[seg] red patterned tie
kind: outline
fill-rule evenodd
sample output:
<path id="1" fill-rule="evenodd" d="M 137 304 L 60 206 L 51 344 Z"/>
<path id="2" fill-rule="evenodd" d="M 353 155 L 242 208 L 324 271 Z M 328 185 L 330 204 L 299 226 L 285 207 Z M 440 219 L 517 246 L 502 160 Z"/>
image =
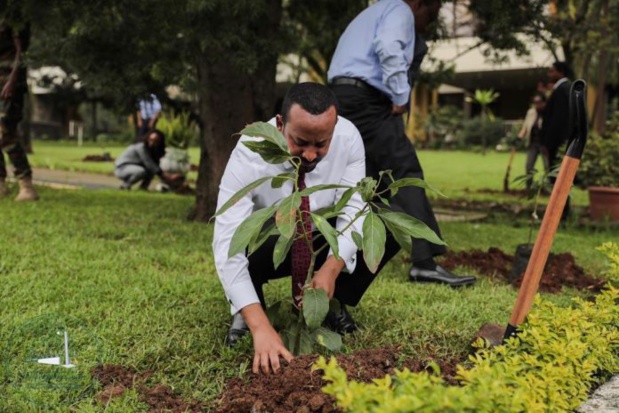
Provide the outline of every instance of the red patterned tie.
<path id="1" fill-rule="evenodd" d="M 296 308 L 299 308 L 302 295 L 302 289 L 306 279 L 311 259 L 311 251 L 307 240 L 312 241 L 312 232 L 310 217 L 310 202 L 308 196 L 303 196 L 301 200 L 299 211 L 301 219 L 297 224 L 295 239 L 291 248 L 292 256 L 292 290 L 293 300 Z M 304 179 L 306 174 L 300 172 L 298 180 L 298 187 L 301 191 L 306 188 Z"/>

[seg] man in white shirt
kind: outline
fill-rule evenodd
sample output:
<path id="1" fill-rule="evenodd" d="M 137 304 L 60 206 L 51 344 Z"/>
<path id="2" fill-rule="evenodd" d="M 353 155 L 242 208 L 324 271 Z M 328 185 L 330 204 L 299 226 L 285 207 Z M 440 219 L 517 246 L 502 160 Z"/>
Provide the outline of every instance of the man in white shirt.
<path id="1" fill-rule="evenodd" d="M 293 185 L 289 180 L 280 188 L 272 188 L 268 181 L 252 191 L 216 219 L 213 245 L 216 267 L 234 317 L 227 339 L 227 344 L 232 345 L 249 329 L 253 337 L 255 354 L 252 371 L 268 373 L 279 369 L 281 356 L 289 362 L 292 357 L 266 316 L 262 285 L 271 280 L 291 275 L 291 253 L 276 270 L 273 264 L 273 251 L 277 237 L 272 237 L 259 249 L 248 257 L 244 252 L 228 258 L 229 243 L 237 227 L 254 211 L 268 207 L 292 193 Z M 285 137 L 292 155 L 300 158 L 306 187 L 324 184 L 338 184 L 352 186 L 365 177 L 365 156 L 363 143 L 358 131 L 352 123 L 338 116 L 335 96 L 327 87 L 316 83 L 302 83 L 292 87 L 285 97 L 280 114 L 270 121 Z M 352 238 L 352 230 L 361 233 L 362 220 L 356 220 L 338 239 L 340 260 L 325 249 L 317 258 L 311 287 L 325 290 L 330 298 L 335 297 L 342 303 L 341 310 L 330 313 L 327 319 L 329 327 L 342 333 L 353 332 L 357 326 L 344 306 L 357 304 L 375 277 L 368 269 Z M 241 143 L 254 138 L 243 136 L 232 153 L 221 182 L 218 200 L 218 209 L 242 188 L 262 177 L 273 176 L 294 170 L 289 163 L 275 165 L 267 163 Z M 334 205 L 343 196 L 343 188 L 313 192 L 309 197 L 310 210 L 314 211 Z M 342 231 L 363 202 L 358 192 L 350 200 L 344 210 L 349 213 L 338 217 L 335 228 Z M 388 237 L 385 254 L 378 271 L 396 254 L 399 248 L 392 237 Z"/>

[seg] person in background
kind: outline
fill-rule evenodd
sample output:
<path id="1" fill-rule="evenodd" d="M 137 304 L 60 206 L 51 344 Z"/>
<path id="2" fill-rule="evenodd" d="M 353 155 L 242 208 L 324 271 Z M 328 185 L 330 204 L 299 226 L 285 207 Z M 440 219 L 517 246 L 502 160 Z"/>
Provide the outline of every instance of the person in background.
<path id="1" fill-rule="evenodd" d="M 340 114 L 354 124 L 360 132 L 365 146 L 367 175 L 378 179 L 381 171 L 391 170 L 395 180 L 406 178 L 425 178 L 414 146 L 405 133 L 402 115 L 406 112 L 411 93 L 411 84 L 415 79 L 426 50 L 422 36 L 426 34 L 430 25 L 437 20 L 442 0 L 381 0 L 371 5 L 355 17 L 340 38 L 328 71 L 329 84 L 338 99 Z M 455 288 L 475 283 L 475 277 L 455 275 L 436 263 L 433 257 L 446 253 L 445 246 L 433 244 L 423 239 L 414 239 L 411 253 L 412 265 L 407 275 L 410 282 L 427 282 L 445 284 Z M 440 237 L 440 230 L 431 206 L 424 189 L 416 187 L 401 188 L 391 200 L 391 205 L 399 208 L 409 215 L 423 222 Z"/>
<path id="2" fill-rule="evenodd" d="M 136 130 L 136 142 L 140 141 L 150 130 L 155 129 L 158 120 L 161 114 L 162 106 L 160 102 L 154 94 L 150 94 L 149 99 L 140 99 L 138 102 L 139 109 L 136 117 L 137 121 Z"/>
<path id="3" fill-rule="evenodd" d="M 165 153 L 165 139 L 164 135 L 161 131 L 154 129 L 147 133 L 143 141 L 131 145 L 117 158 L 114 168 L 114 173 L 122 182 L 120 189 L 126 190 L 130 190 L 133 185 L 140 182 L 140 189 L 147 190 L 154 176 L 159 176 L 162 181 L 167 184 L 173 184 L 179 177 L 178 175 L 164 173 L 159 166 L 159 162 Z"/>
<path id="4" fill-rule="evenodd" d="M 569 92 L 572 84 L 568 78 L 572 72 L 571 68 L 566 62 L 560 61 L 556 61 L 549 68 L 547 74 L 549 82 L 553 84 L 552 92 L 547 102 L 544 112 L 542 127 L 541 142 L 548 155 L 549 168 L 553 169 L 560 163 L 559 150 L 568 139 L 569 127 L 569 123 L 567 119 L 569 115 Z M 570 199 L 568 198 L 560 220 L 566 221 L 570 211 Z M 551 177 L 550 180 L 553 185 L 557 177 Z"/>
<path id="5" fill-rule="evenodd" d="M 19 192 L 15 201 L 35 201 L 39 198 L 32 182 L 32 171 L 24 148 L 20 141 L 18 133 L 18 124 L 23 119 L 24 99 L 27 89 L 27 71 L 23 63 L 23 54 L 28 48 L 30 37 L 29 25 L 25 25 L 17 29 L 11 26 L 5 18 L 0 18 L 0 110 L 1 114 L 0 123 L 0 198 L 6 197 L 9 193 L 6 183 L 7 172 L 3 152 L 7 153 L 9 159 L 14 168 L 14 175 L 19 184 Z"/>
<path id="6" fill-rule="evenodd" d="M 518 135 L 519 138 L 524 140 L 524 144 L 527 151 L 527 155 L 525 167 L 526 174 L 530 176 L 527 180 L 527 189 L 531 188 L 533 180 L 532 174 L 538 157 L 541 156 L 545 172 L 549 173 L 549 164 L 547 154 L 541 143 L 541 138 L 543 122 L 543 116 L 546 103 L 546 98 L 545 93 L 537 92 L 532 99 L 532 105 L 527 112 L 521 129 Z"/>

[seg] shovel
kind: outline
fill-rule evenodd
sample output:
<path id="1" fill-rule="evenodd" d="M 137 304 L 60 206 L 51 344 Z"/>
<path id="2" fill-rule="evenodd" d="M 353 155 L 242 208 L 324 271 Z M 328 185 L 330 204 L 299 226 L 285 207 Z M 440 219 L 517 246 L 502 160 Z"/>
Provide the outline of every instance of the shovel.
<path id="1" fill-rule="evenodd" d="M 485 338 L 492 346 L 501 344 L 508 338 L 516 335 L 518 326 L 524 321 L 532 306 L 539 284 L 561 217 L 564 208 L 586 143 L 588 130 L 585 100 L 586 96 L 586 84 L 584 80 L 576 80 L 571 86 L 569 98 L 569 116 L 570 132 L 567 151 L 560 168 L 558 176 L 553 188 L 524 276 L 510 320 L 506 328 L 496 324 L 485 324 L 475 336 Z"/>

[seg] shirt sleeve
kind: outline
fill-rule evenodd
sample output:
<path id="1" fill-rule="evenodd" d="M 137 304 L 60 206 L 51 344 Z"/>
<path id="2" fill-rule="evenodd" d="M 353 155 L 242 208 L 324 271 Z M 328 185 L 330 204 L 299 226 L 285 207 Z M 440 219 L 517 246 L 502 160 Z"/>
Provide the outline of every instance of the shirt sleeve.
<path id="1" fill-rule="evenodd" d="M 403 105 L 407 103 L 409 99 L 411 89 L 408 80 L 408 70 L 410 66 L 412 56 L 407 58 L 405 51 L 409 45 L 414 44 L 415 40 L 414 19 L 412 13 L 408 12 L 403 13 L 401 8 L 395 8 L 385 15 L 383 19 L 379 24 L 373 45 L 375 53 L 378 57 L 383 77 L 383 83 L 390 92 L 393 103 L 397 105 Z"/>
<path id="2" fill-rule="evenodd" d="M 216 268 L 226 296 L 231 306 L 231 313 L 235 314 L 243 308 L 251 304 L 260 302 L 252 282 L 248 269 L 248 260 L 245 254 L 240 253 L 228 258 L 228 253 L 232 237 L 237 228 L 253 211 L 254 203 L 250 192 L 224 213 L 216 218 L 213 241 L 213 250 Z M 251 168 L 246 167 L 251 163 L 247 153 L 238 145 L 231 156 L 221 181 L 217 205 L 218 210 L 238 191 L 255 180 Z"/>
<path id="3" fill-rule="evenodd" d="M 357 129 L 352 126 L 353 130 L 351 142 L 350 155 L 345 172 L 339 184 L 347 186 L 354 186 L 362 179 L 366 176 L 365 155 L 364 146 L 360 135 Z M 351 274 L 356 267 L 357 247 L 352 238 L 353 231 L 362 233 L 363 218 L 359 218 L 347 229 L 338 238 L 339 256 L 345 261 L 346 269 Z M 339 216 L 336 223 L 336 227 L 339 232 L 346 228 L 358 212 L 363 208 L 364 204 L 360 194 L 357 192 L 351 198 L 346 206 L 342 210 L 343 214 Z M 346 189 L 339 189 L 336 191 L 335 202 L 339 201 Z M 328 255 L 334 255 L 331 250 Z"/>
<path id="4" fill-rule="evenodd" d="M 139 158 L 145 168 L 153 174 L 157 175 L 161 175 L 162 171 L 160 167 L 153 160 L 149 154 L 148 154 L 144 145 L 137 145 L 136 150 Z"/>

